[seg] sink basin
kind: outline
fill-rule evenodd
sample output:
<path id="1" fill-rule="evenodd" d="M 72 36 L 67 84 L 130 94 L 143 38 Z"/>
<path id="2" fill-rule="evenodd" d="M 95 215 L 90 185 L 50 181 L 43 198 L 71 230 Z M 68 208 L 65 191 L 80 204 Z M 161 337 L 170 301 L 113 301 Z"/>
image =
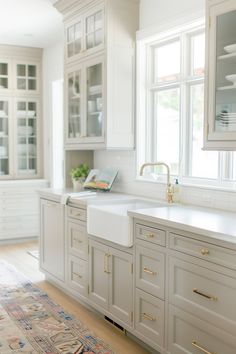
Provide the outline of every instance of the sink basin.
<path id="1" fill-rule="evenodd" d="M 121 200 L 99 205 L 88 205 L 88 216 L 87 228 L 88 234 L 96 236 L 118 244 L 127 247 L 131 247 L 133 244 L 132 221 L 128 215 L 128 211 L 142 209 L 165 207 L 168 204 L 162 203 L 158 203 L 145 200 L 141 199 L 131 199 L 127 200 Z"/>

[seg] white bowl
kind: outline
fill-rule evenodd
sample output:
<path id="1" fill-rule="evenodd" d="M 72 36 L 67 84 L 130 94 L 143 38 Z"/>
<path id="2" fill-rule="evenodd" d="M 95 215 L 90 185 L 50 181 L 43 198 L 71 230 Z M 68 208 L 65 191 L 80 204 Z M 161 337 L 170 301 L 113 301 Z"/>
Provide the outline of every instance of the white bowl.
<path id="1" fill-rule="evenodd" d="M 227 75 L 225 78 L 229 81 L 233 83 L 235 86 L 236 84 L 236 74 L 231 74 L 233 75 Z"/>
<path id="2" fill-rule="evenodd" d="M 224 50 L 228 53 L 236 53 L 236 44 L 231 44 L 233 45 L 229 45 L 225 47 L 224 46 Z"/>

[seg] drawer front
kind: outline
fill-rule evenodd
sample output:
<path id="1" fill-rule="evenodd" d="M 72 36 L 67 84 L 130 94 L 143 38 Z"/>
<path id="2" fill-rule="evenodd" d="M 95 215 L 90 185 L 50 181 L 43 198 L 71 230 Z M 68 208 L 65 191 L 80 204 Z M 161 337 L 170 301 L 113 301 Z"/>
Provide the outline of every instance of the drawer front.
<path id="1" fill-rule="evenodd" d="M 69 268 L 68 275 L 68 280 L 69 286 L 73 289 L 74 289 L 82 295 L 87 297 L 88 295 L 88 262 L 79 258 L 70 255 L 68 258 L 68 264 Z"/>
<path id="2" fill-rule="evenodd" d="M 181 310 L 174 307 L 170 306 L 169 313 L 169 317 L 168 353 L 175 354 L 236 354 L 236 342 L 235 337 L 224 331 L 220 330 L 213 326 Z"/>
<path id="3" fill-rule="evenodd" d="M 170 269 L 169 284 L 169 299 L 171 303 L 180 307 L 191 313 L 225 329 L 232 333 L 236 336 L 236 308 L 235 304 L 236 294 L 236 279 L 223 275 L 193 264 L 174 258 L 170 258 L 169 271 Z"/>
<path id="4" fill-rule="evenodd" d="M 141 290 L 137 289 L 136 288 L 135 305 L 135 328 L 141 335 L 146 337 L 152 341 L 156 344 L 160 345 L 162 348 L 164 345 L 164 301 L 161 300 Z"/>
<path id="5" fill-rule="evenodd" d="M 84 259 L 88 259 L 88 239 L 85 225 L 82 225 L 78 223 L 69 220 L 68 225 L 68 231 L 67 235 L 69 244 L 68 247 L 69 253 L 74 254 L 72 255 L 78 256 Z"/>
<path id="6" fill-rule="evenodd" d="M 136 286 L 141 289 L 153 295 L 153 296 L 157 296 L 164 299 L 164 285 L 165 263 L 165 256 L 163 253 L 143 247 L 144 246 L 136 245 Z"/>
<path id="7" fill-rule="evenodd" d="M 140 239 L 154 243 L 159 245 L 164 246 L 166 245 L 166 235 L 165 231 L 147 226 L 146 225 L 136 224 L 135 229 L 135 233 L 137 238 Z"/>
<path id="8" fill-rule="evenodd" d="M 86 215 L 86 210 L 81 208 L 68 207 L 67 210 L 67 215 L 68 217 L 76 219 L 82 221 L 86 221 L 87 216 Z"/>
<path id="9" fill-rule="evenodd" d="M 184 253 L 198 257 L 202 259 L 207 260 L 236 270 L 236 251 L 231 250 L 221 247 L 220 247 L 196 240 L 179 235 L 170 233 L 170 248 Z"/>

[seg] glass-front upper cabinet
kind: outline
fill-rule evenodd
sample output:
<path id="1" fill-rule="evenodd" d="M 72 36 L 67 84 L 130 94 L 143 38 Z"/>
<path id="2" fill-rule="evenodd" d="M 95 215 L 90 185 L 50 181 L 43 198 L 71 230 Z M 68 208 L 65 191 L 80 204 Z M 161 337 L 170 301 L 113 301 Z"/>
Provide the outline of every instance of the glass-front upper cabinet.
<path id="1" fill-rule="evenodd" d="M 236 150 L 236 3 L 232 0 L 226 1 L 208 1 L 208 16 L 207 57 L 206 99 L 205 102 L 205 149 L 216 150 Z"/>
<path id="2" fill-rule="evenodd" d="M 9 161 L 9 101 L 0 99 L 0 177 L 8 176 L 10 174 Z"/>
<path id="3" fill-rule="evenodd" d="M 67 80 L 68 105 L 68 113 L 67 111 L 68 118 L 67 135 L 67 139 L 72 141 L 76 139 L 81 138 L 82 134 L 81 113 L 81 69 L 77 69 L 68 73 Z"/>
<path id="4" fill-rule="evenodd" d="M 87 95 L 86 110 L 87 114 L 86 121 L 86 137 L 102 137 L 103 135 L 103 75 L 103 63 L 97 63 L 86 68 Z"/>
<path id="5" fill-rule="evenodd" d="M 33 176 L 37 175 L 38 165 L 38 155 L 37 151 L 38 139 L 38 102 L 33 100 L 18 100 L 16 103 L 16 138 L 17 142 L 16 147 L 17 152 L 16 153 L 16 171 L 17 175 L 22 176 Z"/>
<path id="6" fill-rule="evenodd" d="M 66 41 L 66 57 L 68 61 L 72 61 L 83 55 L 86 55 L 90 52 L 94 52 L 103 48 L 104 42 L 104 7 L 100 5 L 85 13 L 78 18 L 70 22 L 66 26 L 66 35 L 65 33 Z"/>
<path id="7" fill-rule="evenodd" d="M 37 64 L 16 63 L 15 66 L 16 64 L 15 86 L 16 90 L 22 91 L 26 91 L 32 93 L 37 93 L 38 91 L 38 68 Z"/>
<path id="8" fill-rule="evenodd" d="M 1 61 L 0 64 L 0 90 L 4 90 L 9 89 L 9 63 L 7 62 Z"/>

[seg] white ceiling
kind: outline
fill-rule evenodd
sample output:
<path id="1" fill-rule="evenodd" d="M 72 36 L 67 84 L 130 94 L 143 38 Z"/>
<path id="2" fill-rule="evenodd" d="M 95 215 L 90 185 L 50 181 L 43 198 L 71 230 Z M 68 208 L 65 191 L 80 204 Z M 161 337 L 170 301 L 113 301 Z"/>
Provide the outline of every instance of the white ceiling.
<path id="1" fill-rule="evenodd" d="M 0 44 L 7 44 L 43 48 L 48 47 L 61 40 L 63 31 L 62 18 L 61 14 L 51 5 L 58 0 L 0 0 Z"/>

